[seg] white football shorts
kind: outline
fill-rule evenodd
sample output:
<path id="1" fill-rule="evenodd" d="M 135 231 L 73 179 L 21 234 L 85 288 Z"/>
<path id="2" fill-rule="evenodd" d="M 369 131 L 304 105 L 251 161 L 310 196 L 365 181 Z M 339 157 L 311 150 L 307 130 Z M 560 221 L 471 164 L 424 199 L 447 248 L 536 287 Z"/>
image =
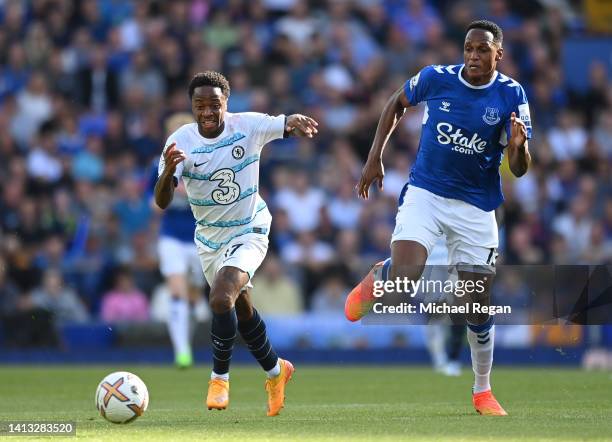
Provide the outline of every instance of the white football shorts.
<path id="1" fill-rule="evenodd" d="M 160 271 L 164 277 L 177 274 L 188 275 L 189 281 L 195 286 L 200 287 L 204 285 L 204 276 L 201 269 L 197 248 L 193 242 L 184 242 L 168 236 L 160 236 L 158 243 L 158 251 L 160 266 Z"/>
<path id="2" fill-rule="evenodd" d="M 391 242 L 406 240 L 416 241 L 425 247 L 429 256 L 432 252 L 434 246 L 443 234 L 446 238 L 446 246 L 448 250 L 448 264 L 454 266 L 468 265 L 473 271 L 478 271 L 474 266 L 485 266 L 491 270 L 495 264 L 498 244 L 498 230 L 494 211 L 487 212 L 475 206 L 460 200 L 441 197 L 427 190 L 410 185 L 405 192 L 403 202 L 399 208 L 396 217 L 396 223 Z"/>
<path id="3" fill-rule="evenodd" d="M 236 267 L 245 272 L 252 278 L 266 256 L 269 242 L 267 234 L 249 233 L 233 239 L 226 245 L 216 251 L 212 251 L 202 246 L 198 245 L 198 250 L 200 262 L 206 279 L 211 287 L 217 272 L 222 268 L 228 266 Z M 249 288 L 253 287 L 250 280 L 245 287 Z"/>

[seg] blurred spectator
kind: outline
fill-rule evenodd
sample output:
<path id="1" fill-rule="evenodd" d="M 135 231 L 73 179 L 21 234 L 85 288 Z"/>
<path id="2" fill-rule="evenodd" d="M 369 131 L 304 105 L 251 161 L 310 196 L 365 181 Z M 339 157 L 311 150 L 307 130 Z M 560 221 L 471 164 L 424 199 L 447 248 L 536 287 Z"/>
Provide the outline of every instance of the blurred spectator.
<path id="1" fill-rule="evenodd" d="M 121 184 L 122 189 L 122 193 L 114 208 L 114 212 L 118 219 L 120 224 L 121 232 L 127 237 L 139 231 L 146 229 L 150 222 L 151 208 L 143 192 L 141 183 L 135 176 L 130 177 L 125 177 Z"/>
<path id="2" fill-rule="evenodd" d="M 593 227 L 593 222 L 589 215 L 589 202 L 583 198 L 575 198 L 571 203 L 569 212 L 558 216 L 553 223 L 553 227 L 554 231 L 564 237 L 565 241 L 569 245 L 569 249 L 572 259 L 578 259 L 580 255 L 584 253 L 588 247 L 591 236 L 591 231 Z"/>
<path id="3" fill-rule="evenodd" d="M 56 269 L 50 268 L 44 272 L 43 277 L 42 285 L 32 292 L 32 305 L 50 312 L 58 323 L 77 322 L 84 322 L 88 320 L 88 315 L 82 302 L 71 288 L 66 287 L 60 271 Z"/>
<path id="4" fill-rule="evenodd" d="M 120 79 L 120 89 L 123 96 L 129 91 L 137 87 L 145 91 L 147 101 L 154 101 L 161 99 L 165 92 L 165 85 L 159 69 L 151 65 L 149 57 L 146 51 L 141 49 L 135 52 L 132 57 L 132 61 L 130 65 L 123 73 Z"/>
<path id="5" fill-rule="evenodd" d="M 612 110 L 607 110 L 602 112 L 596 120 L 597 122 L 593 132 L 593 136 L 603 160 L 612 161 Z"/>
<path id="6" fill-rule="evenodd" d="M 394 20 L 393 22 L 396 27 L 406 34 L 411 41 L 418 43 L 423 43 L 427 35 L 429 35 L 432 28 L 441 25 L 437 13 L 425 0 L 409 0 L 405 2 L 405 7 L 401 8 L 393 14 Z M 499 23 L 503 27 L 503 24 Z"/>
<path id="7" fill-rule="evenodd" d="M 591 64 L 589 71 L 589 85 L 587 91 L 579 97 L 582 109 L 586 118 L 586 124 L 588 128 L 592 127 L 596 117 L 603 111 L 609 108 L 610 103 L 608 101 L 609 75 L 606 70 L 606 66 L 601 62 L 596 61 Z"/>
<path id="8" fill-rule="evenodd" d="M 86 180 L 92 182 L 98 182 L 102 179 L 104 171 L 104 164 L 102 156 L 103 151 L 102 138 L 92 135 L 87 138 L 86 144 L 86 148 L 75 155 L 72 164 L 72 175 L 75 180 Z"/>
<path id="9" fill-rule="evenodd" d="M 314 288 L 318 285 L 332 261 L 334 257 L 334 249 L 327 243 L 318 239 L 313 232 L 301 232 L 296 241 L 288 244 L 281 252 L 281 257 L 284 263 L 293 265 L 298 268 L 301 273 L 302 287 L 302 291 L 306 301 L 306 305 L 310 306 L 310 298 Z"/>
<path id="10" fill-rule="evenodd" d="M 145 294 L 138 289 L 134 284 L 132 273 L 129 268 L 125 267 L 116 271 L 114 287 L 103 296 L 101 308 L 101 319 L 106 322 L 139 322 L 146 321 L 149 317 L 149 303 Z"/>
<path id="11" fill-rule="evenodd" d="M 296 0 L 292 6 L 289 14 L 284 17 L 279 19 L 276 24 L 276 29 L 279 34 L 285 35 L 289 38 L 290 42 L 296 46 L 298 50 L 305 51 L 309 50 L 309 44 L 317 29 L 316 22 L 309 12 L 308 3 L 306 0 Z"/>
<path id="12" fill-rule="evenodd" d="M 332 273 L 327 275 L 326 275 L 321 284 L 316 290 L 312 296 L 312 311 L 317 313 L 326 314 L 332 314 L 336 315 L 344 311 L 344 307 L 345 301 L 350 289 L 346 284 L 343 277 L 341 275 Z"/>
<path id="13" fill-rule="evenodd" d="M 79 71 L 77 75 L 77 91 L 79 102 L 83 105 L 97 112 L 103 112 L 109 109 L 113 109 L 118 105 L 119 97 L 119 83 L 116 72 L 110 69 L 107 63 L 107 54 L 104 46 L 96 45 L 91 52 L 88 65 Z"/>
<path id="14" fill-rule="evenodd" d="M 292 177 L 291 188 L 280 189 L 275 198 L 275 203 L 277 207 L 284 210 L 288 215 L 290 224 L 292 229 L 297 232 L 301 232 L 314 230 L 319 224 L 320 210 L 325 202 L 324 194 L 318 189 L 310 186 L 308 174 L 304 170 L 299 170 L 294 172 Z"/>
<path id="15" fill-rule="evenodd" d="M 48 86 L 44 74 L 39 71 L 33 73 L 30 77 L 27 87 L 17 95 L 17 112 L 13 119 L 11 132 L 20 146 L 27 146 L 31 139 L 38 131 L 42 123 L 48 120 L 52 117 L 53 113 L 52 99 L 48 92 Z"/>
<path id="16" fill-rule="evenodd" d="M 579 258 L 579 262 L 586 264 L 610 264 L 612 261 L 612 239 L 606 238 L 603 223 L 595 223 L 592 227 L 587 245 Z"/>
<path id="17" fill-rule="evenodd" d="M 27 160 L 28 173 L 32 177 L 46 183 L 55 183 L 61 179 L 63 172 L 63 167 L 58 155 L 55 137 L 55 127 L 51 121 L 48 121 L 41 126 L 36 140 L 36 144 L 29 153 Z"/>
<path id="18" fill-rule="evenodd" d="M 354 185 L 349 181 L 343 181 L 340 185 L 337 195 L 330 201 L 328 210 L 331 221 L 336 228 L 343 229 L 352 229 L 356 227 L 362 210 L 362 205 L 358 200 L 354 192 Z"/>
<path id="19" fill-rule="evenodd" d="M 577 120 L 577 116 L 567 111 L 563 111 L 559 117 L 558 126 L 551 129 L 548 137 L 548 141 L 552 149 L 557 160 L 561 161 L 569 159 L 575 159 L 583 156 L 587 140 L 587 133 Z"/>
<path id="20" fill-rule="evenodd" d="M 1 254 L 0 257 L 0 318 L 13 314 L 20 309 L 20 304 L 23 305 L 20 301 L 20 293 L 18 287 L 8 278 L 7 271 L 7 262 Z"/>
<path id="21" fill-rule="evenodd" d="M 5 344 L 21 349 L 32 346 L 54 347 L 58 345 L 58 339 L 54 327 L 52 315 L 48 310 L 36 307 L 33 302 L 31 296 L 21 293 L 18 286 L 11 281 L 7 274 L 7 261 L 0 254 L 0 325 L 3 331 Z"/>
<path id="22" fill-rule="evenodd" d="M 294 315 L 303 312 L 303 304 L 301 292 L 294 280 L 285 274 L 283 267 L 277 256 L 270 254 L 266 259 L 264 263 L 257 273 L 253 281 L 254 287 L 251 292 L 253 302 L 259 312 L 263 315 Z"/>
<path id="23" fill-rule="evenodd" d="M 330 245 L 317 239 L 316 235 L 312 232 L 302 232 L 298 237 L 296 242 L 290 243 L 282 252 L 282 257 L 285 262 L 302 265 L 317 271 L 331 261 L 334 255 L 334 251 Z"/>

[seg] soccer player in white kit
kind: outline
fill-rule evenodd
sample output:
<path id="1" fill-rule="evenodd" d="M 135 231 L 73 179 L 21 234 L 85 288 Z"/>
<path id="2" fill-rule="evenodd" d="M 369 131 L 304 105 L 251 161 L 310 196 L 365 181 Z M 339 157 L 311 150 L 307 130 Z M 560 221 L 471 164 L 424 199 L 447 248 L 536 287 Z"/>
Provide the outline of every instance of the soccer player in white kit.
<path id="1" fill-rule="evenodd" d="M 259 174 L 259 159 L 263 146 L 270 141 L 292 135 L 312 137 L 317 133 L 317 121 L 301 114 L 272 116 L 253 112 L 232 114 L 226 111 L 231 88 L 224 76 L 216 72 L 206 71 L 195 75 L 188 86 L 195 122 L 182 126 L 168 138 L 159 164 L 159 178 L 155 188 L 155 201 L 161 209 L 168 207 L 179 179 L 183 178 L 191 208 L 196 220 L 195 240 L 205 276 L 211 286 L 210 303 L 212 318 L 211 336 L 213 353 L 213 368 L 206 401 L 208 409 L 225 409 L 229 402 L 229 367 L 235 338 L 238 331 L 253 355 L 267 373 L 266 388 L 268 395 L 268 416 L 277 416 L 284 404 L 284 389 L 294 370 L 291 362 L 278 358 L 267 337 L 265 324 L 253 306 L 249 295 L 250 279 L 263 260 L 267 251 L 271 217 L 266 204 L 258 194 Z"/>

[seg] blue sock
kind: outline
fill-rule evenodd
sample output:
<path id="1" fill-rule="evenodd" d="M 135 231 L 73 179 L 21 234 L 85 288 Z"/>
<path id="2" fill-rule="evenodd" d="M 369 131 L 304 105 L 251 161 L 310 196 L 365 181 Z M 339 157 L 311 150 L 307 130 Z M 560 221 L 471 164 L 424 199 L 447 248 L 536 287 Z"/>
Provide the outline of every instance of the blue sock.
<path id="1" fill-rule="evenodd" d="M 235 308 L 232 308 L 230 311 L 219 314 L 213 312 L 211 332 L 211 337 L 213 353 L 213 370 L 216 375 L 228 374 L 237 328 L 237 318 Z"/>
<path id="2" fill-rule="evenodd" d="M 248 348 L 251 353 L 260 364 L 265 371 L 269 371 L 275 367 L 278 361 L 278 357 L 271 345 L 267 336 L 265 323 L 258 314 L 257 310 L 253 309 L 253 314 L 251 318 L 245 321 L 238 322 L 238 329 Z"/>
<path id="3" fill-rule="evenodd" d="M 381 280 L 386 281 L 389 279 L 389 274 L 392 263 L 392 261 L 390 257 L 385 260 L 381 269 L 380 276 Z"/>

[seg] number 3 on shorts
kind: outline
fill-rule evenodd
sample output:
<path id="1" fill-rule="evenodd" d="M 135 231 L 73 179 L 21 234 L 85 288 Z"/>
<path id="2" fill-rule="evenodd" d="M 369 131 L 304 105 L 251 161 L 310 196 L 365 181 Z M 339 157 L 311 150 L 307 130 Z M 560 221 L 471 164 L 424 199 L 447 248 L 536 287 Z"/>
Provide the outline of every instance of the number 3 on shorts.
<path id="1" fill-rule="evenodd" d="M 212 192 L 212 200 L 218 204 L 225 205 L 235 202 L 240 197 L 240 186 L 234 181 L 235 173 L 232 169 L 219 169 L 208 179 L 211 181 L 219 181 L 218 188 Z"/>

